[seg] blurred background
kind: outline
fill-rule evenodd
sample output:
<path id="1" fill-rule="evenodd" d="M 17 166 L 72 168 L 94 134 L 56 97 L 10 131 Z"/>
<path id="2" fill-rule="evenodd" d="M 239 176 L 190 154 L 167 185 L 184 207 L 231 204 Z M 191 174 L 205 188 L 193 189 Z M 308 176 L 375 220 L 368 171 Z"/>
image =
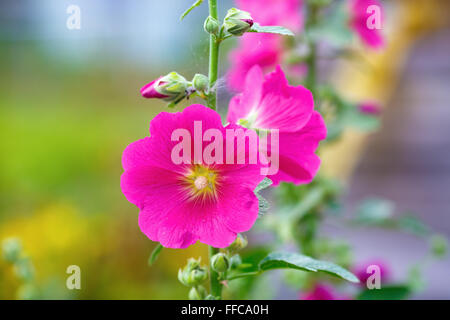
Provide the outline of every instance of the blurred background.
<path id="1" fill-rule="evenodd" d="M 137 224 L 138 209 L 127 202 L 120 190 L 121 153 L 128 144 L 147 135 L 150 119 L 164 109 L 164 103 L 142 99 L 138 88 L 160 75 L 175 70 L 190 78 L 197 72 L 207 73 L 207 39 L 201 26 L 208 9 L 205 5 L 195 10 L 180 23 L 179 16 L 190 4 L 191 0 L 139 1 L 76 0 L 14 1 L 0 2 L 0 241 L 9 237 L 18 237 L 33 264 L 38 297 L 45 299 L 160 299 L 185 298 L 188 290 L 176 281 L 176 272 L 190 256 L 206 256 L 205 246 L 196 245 L 186 250 L 165 250 L 155 266 L 149 268 L 146 262 L 154 244 L 141 233 Z M 405 41 L 402 46 L 387 51 L 383 57 L 374 60 L 379 71 L 365 90 L 374 93 L 389 90 L 383 97 L 386 106 L 383 112 L 381 130 L 368 138 L 349 132 L 346 146 L 335 149 L 356 151 L 328 155 L 329 162 L 352 164 L 347 168 L 324 168 L 339 173 L 347 188 L 344 205 L 350 215 L 362 199 L 377 196 L 396 204 L 396 212 L 412 211 L 436 231 L 449 237 L 450 233 L 450 107 L 450 59 L 450 28 L 431 18 L 435 12 L 446 12 L 446 1 L 428 1 L 439 11 L 431 11 L 409 23 L 410 28 L 398 36 Z M 356 260 L 384 259 L 397 279 L 407 278 L 407 267 L 422 260 L 426 256 L 427 244 L 412 237 L 383 230 L 351 229 L 329 220 L 321 232 L 349 241 L 355 249 Z M 415 298 L 450 299 L 450 262 L 448 258 L 432 263 L 423 275 L 426 286 Z M 35 289 L 21 286 L 10 266 L 0 260 L 0 300 L 32 296 Z M 82 290 L 66 290 L 66 268 L 70 265 L 80 265 L 82 276 Z M 69 15 L 66 10 L 73 3 L 81 8 L 81 29 L 69 30 L 65 24 Z M 279 285 L 275 297 L 295 299 L 298 293 Z M 229 93 L 222 87 L 218 111 L 226 109 Z M 336 80 L 353 78 L 352 68 L 345 74 L 337 69 L 332 73 Z M 224 47 L 221 70 L 227 70 L 226 52 L 235 44 L 231 41 Z M 390 1 L 392 10 L 405 10 L 406 1 Z M 234 3 L 224 0 L 220 4 L 222 13 Z M 344 91 L 356 92 L 350 81 Z"/>

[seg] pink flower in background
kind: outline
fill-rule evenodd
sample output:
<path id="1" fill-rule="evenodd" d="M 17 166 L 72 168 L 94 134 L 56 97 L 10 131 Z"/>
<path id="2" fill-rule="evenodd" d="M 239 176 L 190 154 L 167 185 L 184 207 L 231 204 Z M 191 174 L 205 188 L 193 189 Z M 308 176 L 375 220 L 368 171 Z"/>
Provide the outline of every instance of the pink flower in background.
<path id="1" fill-rule="evenodd" d="M 240 40 L 239 47 L 231 52 L 230 59 L 232 65 L 228 75 L 228 81 L 230 88 L 238 92 L 243 90 L 246 74 L 254 65 L 258 65 L 265 71 L 271 71 L 280 63 L 282 58 L 283 40 L 280 36 L 268 34 L 252 34 L 246 33 Z M 265 1 L 257 0 L 237 0 L 237 6 L 241 9 L 250 12 L 255 22 L 257 22 L 262 25 L 280 25 L 291 29 L 296 32 L 301 31 L 303 20 L 301 13 L 301 7 L 302 1 L 298 0 L 269 0 Z"/>
<path id="2" fill-rule="evenodd" d="M 296 31 L 300 30 L 302 26 L 303 20 L 301 13 L 302 0 L 236 0 L 237 7 L 250 13 L 255 21 L 262 25 L 278 25 L 286 27 Z"/>
<path id="3" fill-rule="evenodd" d="M 305 293 L 300 294 L 299 300 L 350 300 L 349 297 L 343 296 L 336 293 L 335 289 L 331 286 L 327 284 L 322 284 L 318 283 L 320 284 L 316 284 L 314 288 L 310 291 Z"/>
<path id="4" fill-rule="evenodd" d="M 194 138 L 194 121 L 201 121 L 203 134 L 207 129 L 214 128 L 222 133 L 224 146 L 226 142 L 225 128 L 239 128 L 235 125 L 223 127 L 219 113 L 201 105 L 192 105 L 180 113 L 160 113 L 150 123 L 150 136 L 130 144 L 124 151 L 122 161 L 124 172 L 121 178 L 121 189 L 129 201 L 139 207 L 139 226 L 143 233 L 151 240 L 160 242 L 163 246 L 173 248 L 185 248 L 198 241 L 216 247 L 225 247 L 231 244 L 236 237 L 237 233 L 249 230 L 253 225 L 258 215 L 258 200 L 253 191 L 264 177 L 260 172 L 260 164 L 175 164 L 172 158 L 172 150 L 180 141 L 172 141 L 172 134 L 177 129 L 186 129 Z M 202 153 L 206 143 L 202 143 Z"/>
<path id="5" fill-rule="evenodd" d="M 230 53 L 230 58 L 232 66 L 228 74 L 228 83 L 231 89 L 238 92 L 242 92 L 244 85 L 246 76 L 248 72 L 253 66 L 257 65 L 266 70 L 272 69 L 281 62 L 282 50 L 282 44 L 278 36 L 267 34 L 245 34 L 240 40 L 240 44 L 238 48 L 234 50 Z"/>
<path id="6" fill-rule="evenodd" d="M 358 105 L 358 107 L 359 111 L 364 114 L 377 116 L 380 115 L 381 111 L 381 109 L 379 105 L 374 102 L 365 102 Z"/>
<path id="7" fill-rule="evenodd" d="M 296 184 L 309 183 L 314 177 L 320 167 L 320 158 L 314 153 L 320 141 L 326 138 L 326 126 L 320 114 L 314 110 L 314 103 L 312 93 L 302 86 L 290 86 L 281 68 L 277 67 L 276 71 L 265 76 L 259 66 L 254 66 L 247 75 L 243 93 L 235 96 L 230 102 L 227 118 L 228 122 L 242 125 L 248 128 L 263 130 L 279 129 L 279 170 L 277 174 L 269 176 L 276 186 L 282 181 L 291 182 Z M 269 142 L 267 149 L 272 150 Z"/>
<path id="8" fill-rule="evenodd" d="M 381 11 L 381 21 L 383 24 L 384 15 L 381 4 L 378 0 L 350 0 L 350 9 L 351 13 L 350 24 L 351 28 L 354 30 L 361 40 L 365 45 L 374 49 L 380 49 L 384 47 L 385 43 L 384 37 L 379 29 L 370 29 L 368 25 L 368 21 L 372 13 L 367 12 L 369 7 L 374 5 L 379 7 Z"/>
<path id="9" fill-rule="evenodd" d="M 367 268 L 372 265 L 378 266 L 380 268 L 381 282 L 382 286 L 384 282 L 389 281 L 391 274 L 390 270 L 385 261 L 379 259 L 377 260 L 372 260 L 362 263 L 358 264 L 354 269 L 353 267 L 353 273 L 357 276 L 360 281 L 360 285 L 365 287 L 366 285 L 367 279 L 373 274 L 367 272 Z"/>

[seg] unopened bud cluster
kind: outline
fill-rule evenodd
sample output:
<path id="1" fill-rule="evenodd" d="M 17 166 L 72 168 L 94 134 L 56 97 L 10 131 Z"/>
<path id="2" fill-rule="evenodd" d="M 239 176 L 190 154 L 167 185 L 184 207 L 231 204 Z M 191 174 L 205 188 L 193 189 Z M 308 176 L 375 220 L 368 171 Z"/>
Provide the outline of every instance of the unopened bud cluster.
<path id="1" fill-rule="evenodd" d="M 250 30 L 254 23 L 253 19 L 250 14 L 251 13 L 234 8 L 228 10 L 227 14 L 224 20 L 224 27 L 226 31 L 230 34 L 237 36 L 242 36 L 246 32 Z"/>
<path id="2" fill-rule="evenodd" d="M 172 72 L 168 74 L 160 77 L 142 87 L 140 91 L 142 96 L 149 99 L 152 98 L 161 99 L 171 103 L 174 105 L 195 92 L 196 92 L 203 97 L 209 92 L 209 80 L 207 76 L 200 74 L 196 74 L 192 80 L 187 82 L 186 78 L 176 72 Z"/>
<path id="3" fill-rule="evenodd" d="M 235 36 L 241 36 L 250 30 L 254 23 L 253 19 L 249 13 L 235 8 L 232 8 L 228 10 L 223 22 L 223 26 L 220 26 L 220 22 L 214 17 L 208 16 L 204 23 L 204 30 L 208 33 L 220 38 L 224 36 L 223 31 L 230 35 Z"/>
<path id="4" fill-rule="evenodd" d="M 208 275 L 206 268 L 200 266 L 200 259 L 196 260 L 197 259 L 189 258 L 187 265 L 183 269 L 179 269 L 178 276 L 179 281 L 186 286 L 190 287 L 197 286 L 204 282 L 207 279 Z"/>

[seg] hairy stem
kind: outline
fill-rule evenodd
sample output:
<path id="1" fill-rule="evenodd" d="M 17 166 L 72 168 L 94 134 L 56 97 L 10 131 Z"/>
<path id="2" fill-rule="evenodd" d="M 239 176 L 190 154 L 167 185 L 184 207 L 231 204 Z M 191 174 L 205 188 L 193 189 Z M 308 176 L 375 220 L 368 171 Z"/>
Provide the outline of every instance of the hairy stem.
<path id="1" fill-rule="evenodd" d="M 221 298 L 222 292 L 222 285 L 219 280 L 219 274 L 210 267 L 210 292 L 214 297 L 218 297 Z M 210 262 L 211 262 L 212 257 L 220 251 L 218 249 L 211 246 L 209 246 L 209 258 Z"/>
<path id="2" fill-rule="evenodd" d="M 215 86 L 218 76 L 219 49 L 220 42 L 215 35 L 211 34 L 210 36 L 209 65 L 209 85 L 211 89 L 208 96 L 207 103 L 208 107 L 216 111 L 217 104 L 216 106 L 217 100 L 217 92 Z M 209 13 L 212 18 L 218 19 L 217 0 L 209 0 Z"/>

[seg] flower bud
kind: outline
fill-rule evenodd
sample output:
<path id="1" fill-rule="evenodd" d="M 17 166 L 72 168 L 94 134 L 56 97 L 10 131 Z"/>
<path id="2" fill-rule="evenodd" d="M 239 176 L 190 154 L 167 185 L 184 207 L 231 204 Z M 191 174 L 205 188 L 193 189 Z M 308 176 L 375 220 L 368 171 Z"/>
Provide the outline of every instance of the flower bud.
<path id="1" fill-rule="evenodd" d="M 165 76 L 159 78 L 149 83 L 142 87 L 140 91 L 142 96 L 146 98 L 153 98 L 162 99 L 166 101 L 174 101 L 179 99 L 185 96 L 189 84 L 186 79 L 182 76 L 175 72 L 171 72 Z"/>
<path id="2" fill-rule="evenodd" d="M 8 262 L 13 263 L 17 261 L 20 255 L 22 250 L 22 246 L 20 240 L 16 238 L 9 238 L 4 240 L 2 244 L 3 258 Z"/>
<path id="3" fill-rule="evenodd" d="M 231 263 L 230 264 L 230 259 L 223 253 L 218 253 L 211 258 L 211 266 L 214 271 L 219 272 L 225 272 L 229 270 Z"/>
<path id="4" fill-rule="evenodd" d="M 215 35 L 219 32 L 220 24 L 218 20 L 210 16 L 208 16 L 204 23 L 204 29 L 207 33 L 211 34 L 215 34 Z"/>
<path id="5" fill-rule="evenodd" d="M 225 15 L 224 24 L 225 30 L 229 33 L 236 36 L 241 36 L 250 29 L 253 25 L 253 20 L 251 16 L 248 12 L 244 11 L 235 8 L 231 8 L 233 9 L 228 10 L 226 17 Z"/>
<path id="6" fill-rule="evenodd" d="M 248 242 L 245 236 L 238 234 L 235 240 L 227 249 L 228 251 L 233 252 L 237 252 L 241 250 L 247 246 Z"/>
<path id="7" fill-rule="evenodd" d="M 204 300 L 205 298 L 208 294 L 206 290 L 202 285 L 196 287 L 192 287 L 188 294 L 189 300 Z"/>
<path id="8" fill-rule="evenodd" d="M 203 92 L 207 92 L 209 87 L 209 80 L 207 76 L 200 74 L 196 74 L 193 79 L 192 82 L 194 88 L 198 91 Z"/>
<path id="9" fill-rule="evenodd" d="M 189 287 L 190 286 L 196 286 L 200 284 L 206 280 L 208 276 L 206 269 L 200 266 L 200 260 L 196 260 L 191 258 L 188 262 L 184 269 L 179 269 L 178 276 L 179 281 L 184 285 Z"/>

